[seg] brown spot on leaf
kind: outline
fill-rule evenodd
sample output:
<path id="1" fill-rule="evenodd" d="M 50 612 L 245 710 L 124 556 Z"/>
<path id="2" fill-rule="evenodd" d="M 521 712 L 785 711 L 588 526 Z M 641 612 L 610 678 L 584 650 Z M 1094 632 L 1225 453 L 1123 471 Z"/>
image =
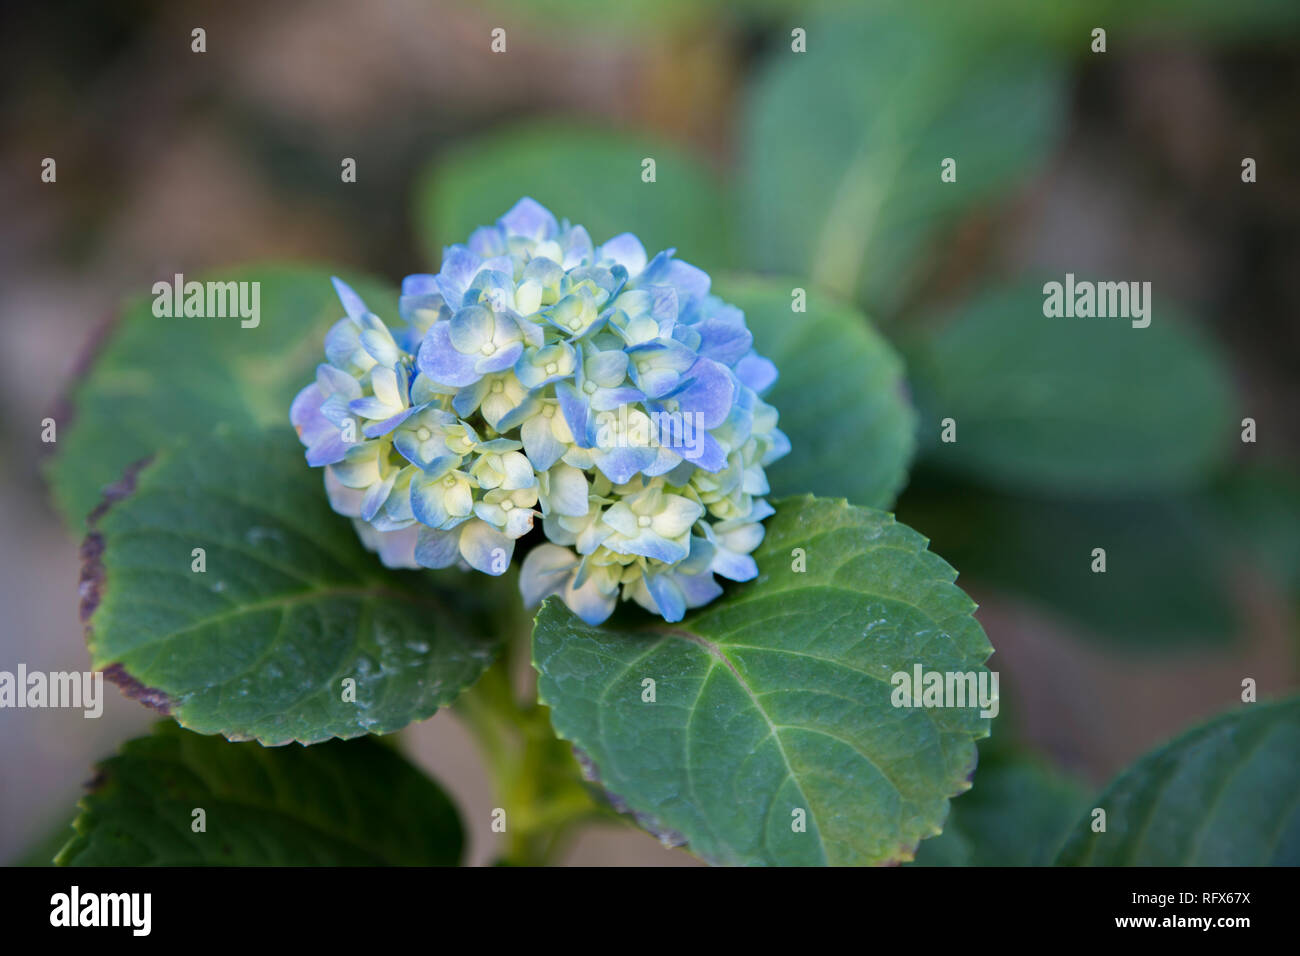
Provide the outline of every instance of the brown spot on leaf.
<path id="1" fill-rule="evenodd" d="M 88 517 L 89 531 L 80 548 L 81 568 L 78 588 L 80 619 L 85 627 L 85 635 L 88 645 L 91 638 L 90 618 L 98 607 L 101 599 L 105 580 L 105 572 L 102 560 L 104 549 L 104 538 L 95 527 L 112 505 L 133 493 L 140 470 L 151 461 L 151 456 L 129 466 L 120 480 L 104 489 L 102 500 Z"/>
<path id="2" fill-rule="evenodd" d="M 134 492 L 139 472 L 152 460 L 152 456 L 131 464 L 120 480 L 104 489 L 101 502 L 88 517 L 89 532 L 80 547 L 81 567 L 79 585 L 80 618 L 84 626 L 87 645 L 91 643 L 93 635 L 91 620 L 101 601 L 106 578 L 103 556 L 105 548 L 104 536 L 95 527 L 113 505 Z M 128 673 L 122 663 L 114 663 L 102 671 L 106 678 L 118 686 L 127 697 L 134 699 L 164 715 L 170 716 L 172 701 L 164 691 L 149 687 Z"/>
<path id="3" fill-rule="evenodd" d="M 640 827 L 654 836 L 666 847 L 672 848 L 685 846 L 689 842 L 683 834 L 665 826 L 655 817 L 632 808 L 625 799 L 610 790 L 602 781 L 596 764 L 579 746 L 573 745 L 573 752 L 585 779 L 601 787 L 613 809 L 619 813 L 632 816 Z"/>
<path id="4" fill-rule="evenodd" d="M 170 716 L 172 701 L 166 693 L 158 689 L 149 687 L 128 673 L 122 664 L 116 662 L 103 670 L 105 677 L 118 686 L 126 696 L 166 716 Z"/>

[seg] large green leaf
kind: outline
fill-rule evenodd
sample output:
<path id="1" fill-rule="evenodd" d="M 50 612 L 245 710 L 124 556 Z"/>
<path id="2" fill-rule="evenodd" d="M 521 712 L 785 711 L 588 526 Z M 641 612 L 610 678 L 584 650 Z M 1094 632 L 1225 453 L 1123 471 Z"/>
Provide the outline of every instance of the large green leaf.
<path id="1" fill-rule="evenodd" d="M 1038 760 L 1025 756 L 987 756 L 982 753 L 971 791 L 955 799 L 942 835 L 923 841 L 916 854 L 915 865 L 940 866 L 1050 866 L 1073 821 L 1083 812 L 1088 793 L 1077 784 L 1042 765 Z"/>
<path id="2" fill-rule="evenodd" d="M 887 317 L 894 313 L 925 271 L 925 258 L 957 218 L 1010 190 L 1022 187 L 1053 145 L 1064 116 L 1063 67 L 1035 43 L 1015 44 L 1006 36 L 983 37 L 933 24 L 918 11 L 925 4 L 868 4 L 818 17 L 807 24 L 808 53 L 791 53 L 788 41 L 774 49 L 747 107 L 741 153 L 746 242 L 756 266 L 808 276 L 812 282 Z M 956 182 L 940 181 L 941 162 L 948 157 L 957 160 Z"/>
<path id="3" fill-rule="evenodd" d="M 1300 697 L 1280 702 L 1244 704 L 1144 757 L 1124 773 L 1095 801 L 1106 813 L 1106 832 L 1093 832 L 1091 811 L 1076 823 L 1057 862 L 1064 865 L 1209 866 L 1300 865 L 1300 762 Z"/>
<path id="4" fill-rule="evenodd" d="M 727 223 L 721 189 L 711 174 L 696 160 L 677 147 L 639 135 L 600 130 L 555 120 L 497 131 L 433 162 L 424 177 L 416 199 L 416 227 L 431 262 L 439 262 L 443 246 L 465 242 L 476 227 L 493 223 L 523 196 L 529 196 L 548 207 L 556 216 L 584 226 L 597 244 L 623 232 L 635 232 L 650 253 L 675 247 L 680 257 L 707 270 L 728 264 Z M 642 161 L 648 157 L 656 161 L 656 182 L 642 182 Z"/>
<path id="5" fill-rule="evenodd" d="M 1193 496 L 1171 495 L 1092 500 L 1063 500 L 1001 494 L 946 480 L 921 469 L 897 508 L 900 519 L 928 531 L 936 549 L 961 569 L 968 581 L 1002 588 L 1084 626 L 1084 634 L 1134 653 L 1157 653 L 1227 644 L 1235 638 L 1240 617 L 1233 591 L 1236 559 L 1205 501 Z M 1093 549 L 1105 549 L 1106 572 L 1093 573 Z"/>
<path id="6" fill-rule="evenodd" d="M 242 328 L 240 318 L 155 317 L 152 295 L 128 303 L 96 361 L 72 390 L 72 422 L 60 419 L 57 455 L 48 471 L 55 499 L 69 524 L 79 528 L 105 488 L 120 477 L 125 467 L 179 440 L 205 435 L 218 423 L 239 427 L 278 425 L 288 422 L 288 409 L 296 392 L 313 379 L 313 369 L 324 360 L 323 337 L 330 325 L 344 314 L 331 285 L 328 269 L 265 264 L 188 277 L 186 281 L 259 282 L 260 320 L 256 327 Z M 344 275 L 377 312 L 396 323 L 396 292 L 374 282 Z"/>
<path id="7" fill-rule="evenodd" d="M 724 864 L 878 864 L 910 859 L 920 838 L 939 832 L 950 797 L 966 789 L 975 758 L 974 740 L 988 732 L 978 707 L 893 707 L 891 676 L 919 665 L 926 671 L 981 673 L 991 646 L 971 615 L 975 604 L 953 584 L 953 568 L 925 549 L 925 539 L 884 513 L 805 496 L 781 501 L 757 553 L 760 575 L 674 625 L 650 624 L 640 615 L 624 626 L 589 627 L 551 598 L 539 612 L 534 631 L 534 663 L 540 673 L 539 699 L 550 707 L 554 729 L 580 749 L 605 788 L 647 828 L 712 862 Z M 646 678 L 655 680 L 655 703 L 642 700 Z M 807 571 L 796 571 L 794 549 L 802 549 Z M 798 809 L 806 813 L 806 832 L 795 832 Z"/>
<path id="8" fill-rule="evenodd" d="M 315 747 L 266 748 L 254 743 L 234 743 L 193 734 L 164 722 L 151 735 L 126 742 L 119 754 L 102 763 L 74 825 L 76 834 L 57 856 L 59 865 L 85 866 L 314 865 L 457 865 L 464 838 L 457 811 L 442 789 L 390 747 L 373 740 L 334 742 Z M 202 829 L 196 833 L 196 809 L 203 810 Z"/>
<path id="9" fill-rule="evenodd" d="M 844 497 L 856 504 L 889 509 L 904 481 L 914 447 L 915 414 L 906 397 L 902 363 L 893 349 L 855 309 L 835 303 L 815 290 L 808 296 L 805 313 L 792 312 L 792 289 L 800 283 L 726 275 L 714 282 L 713 291 L 744 310 L 758 350 L 773 360 L 779 370 L 779 379 L 765 399 L 779 410 L 781 427 L 791 439 L 792 452 L 767 470 L 775 495 L 806 493 L 827 497 Z"/>
<path id="10" fill-rule="evenodd" d="M 350 521 L 329 509 L 319 471 L 308 468 L 291 429 L 226 434 L 175 449 L 141 472 L 132 491 L 102 514 L 83 549 L 82 610 L 94 666 L 108 671 L 127 693 L 162 709 L 191 730 L 272 744 L 391 732 L 430 716 L 476 678 L 493 658 L 498 638 L 474 608 L 493 586 L 490 577 L 389 572 L 359 542 Z M 205 549 L 206 572 L 192 571 L 194 548 Z M 344 679 L 355 680 L 355 700 L 344 700 Z"/>
<path id="11" fill-rule="evenodd" d="M 1233 400 L 1228 373 L 1210 345 L 1156 295 L 1149 328 L 1134 328 L 1126 318 L 1045 318 L 1041 283 L 989 291 L 961 311 L 960 317 L 908 356 L 921 413 L 922 448 L 928 462 L 998 487 L 1062 494 L 1126 493 L 1194 484 L 1225 460 L 1232 435 Z M 944 418 L 956 421 L 956 442 L 938 441 Z"/>

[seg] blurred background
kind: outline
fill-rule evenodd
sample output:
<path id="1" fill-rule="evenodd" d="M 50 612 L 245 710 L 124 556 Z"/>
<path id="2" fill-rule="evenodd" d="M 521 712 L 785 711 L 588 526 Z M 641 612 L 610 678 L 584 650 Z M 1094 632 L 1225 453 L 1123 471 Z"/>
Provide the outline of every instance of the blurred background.
<path id="1" fill-rule="evenodd" d="M 0 61 L 0 403 L 0 669 L 79 670 L 87 663 L 76 607 L 78 537 L 54 514 L 42 476 L 40 428 L 120 300 L 166 277 L 261 259 L 298 260 L 369 272 L 390 281 L 437 266 L 439 251 L 529 192 L 603 239 L 628 228 L 710 270 L 772 273 L 810 291 L 810 311 L 830 298 L 856 306 L 903 354 L 916 415 L 916 458 L 895 510 L 957 568 L 995 648 L 1004 704 L 985 758 L 1029 754 L 1073 801 L 1173 734 L 1239 701 L 1244 677 L 1272 698 L 1296 687 L 1300 597 L 1300 295 L 1300 123 L 1300 7 L 1285 0 L 950 4 L 544 0 L 92 3 L 87 0 L 5 8 Z M 151 715 L 110 688 L 103 720 L 64 711 L 0 711 L 0 860 L 13 860 L 66 823 L 92 764 L 148 725 Z M 409 752 L 453 793 L 465 813 L 474 863 L 493 858 L 489 786 L 469 738 L 448 713 L 402 733 Z M 1041 284 L 1065 276 L 1153 283 L 1153 327 L 1132 331 L 1123 320 L 1043 320 Z M 567 863 L 689 865 L 692 859 L 628 828 L 588 831 L 569 851 Z M 657 158 L 656 193 L 638 192 L 643 156 Z M 1090 574 L 1090 550 L 1107 546 L 1108 574 Z M 957 159 L 957 183 L 940 186 L 940 162 Z M 938 441 L 943 417 L 957 420 L 957 443 Z M 43 158 L 57 159 L 57 182 L 40 181 Z M 356 159 L 356 183 L 341 182 L 342 159 Z M 1241 442 L 1242 418 L 1255 419 L 1257 441 Z M 194 28 L 206 31 L 206 53 L 192 51 Z M 490 50 L 495 28 L 505 29 L 505 53 Z M 1245 157 L 1255 159 L 1256 182 L 1242 182 Z"/>

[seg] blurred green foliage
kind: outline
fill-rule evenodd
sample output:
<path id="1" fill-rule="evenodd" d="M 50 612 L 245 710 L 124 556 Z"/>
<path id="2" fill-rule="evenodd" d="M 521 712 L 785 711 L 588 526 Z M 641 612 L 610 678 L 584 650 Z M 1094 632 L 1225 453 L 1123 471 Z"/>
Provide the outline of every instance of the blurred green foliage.
<path id="1" fill-rule="evenodd" d="M 675 246 L 680 257 L 709 271 L 730 265 L 727 205 L 718 180 L 699 160 L 670 144 L 643 135 L 611 132 L 555 120 L 499 130 L 433 161 L 417 187 L 415 219 L 421 242 L 433 267 L 440 261 L 443 246 L 464 241 L 476 227 L 494 222 L 523 196 L 530 196 L 562 217 L 585 226 L 596 244 L 633 230 L 651 253 Z M 645 158 L 655 160 L 655 181 L 647 184 L 641 177 Z"/>

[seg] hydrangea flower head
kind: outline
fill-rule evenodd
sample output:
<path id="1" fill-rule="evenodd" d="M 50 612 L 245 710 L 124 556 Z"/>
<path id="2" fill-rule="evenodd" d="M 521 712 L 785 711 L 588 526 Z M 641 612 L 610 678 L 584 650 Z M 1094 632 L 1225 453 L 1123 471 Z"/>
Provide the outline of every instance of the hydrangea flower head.
<path id="1" fill-rule="evenodd" d="M 499 220 L 445 251 L 439 274 L 407 276 L 397 308 L 402 324 L 391 328 L 344 283 L 334 280 L 345 314 L 329 331 L 315 381 L 300 391 L 289 413 L 312 466 L 321 466 L 333 510 L 352 518 L 362 541 L 390 567 L 466 567 L 497 576 L 506 570 L 521 539 L 530 539 L 519 581 L 530 606 L 554 593 L 589 624 L 605 621 L 621 596 L 673 622 L 722 593 L 715 575 L 741 582 L 758 574 L 751 553 L 763 539 L 762 519 L 772 514 L 764 468 L 790 450 L 774 409 L 759 397 L 777 378 L 773 364 L 756 353 L 742 311 L 710 294 L 709 275 L 663 251 L 651 258 L 634 235 L 625 233 L 595 246 L 587 232 L 525 197 Z"/>

